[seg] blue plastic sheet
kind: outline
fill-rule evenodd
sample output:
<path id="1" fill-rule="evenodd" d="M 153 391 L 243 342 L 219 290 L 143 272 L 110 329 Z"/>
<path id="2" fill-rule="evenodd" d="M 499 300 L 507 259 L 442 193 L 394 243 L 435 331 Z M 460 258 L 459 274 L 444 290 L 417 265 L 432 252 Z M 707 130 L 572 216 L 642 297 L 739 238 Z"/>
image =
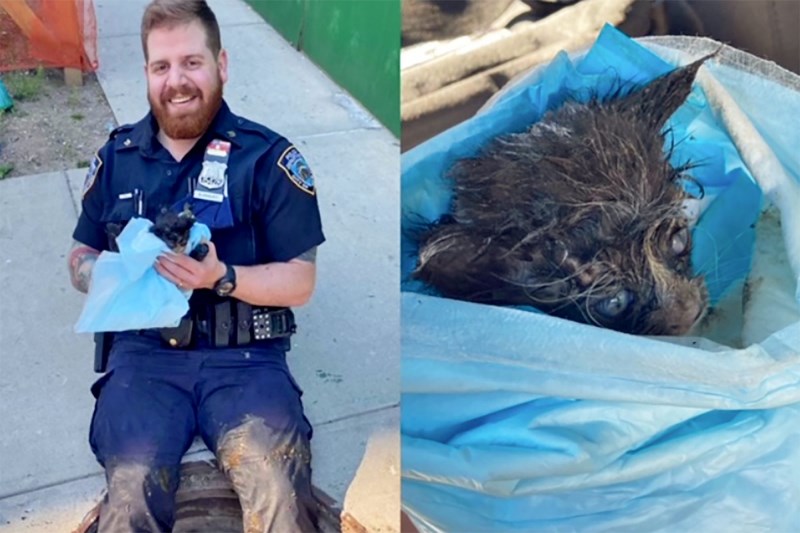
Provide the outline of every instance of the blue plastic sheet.
<path id="1" fill-rule="evenodd" d="M 13 101 L 6 88 L 2 80 L 0 80 L 0 111 L 5 111 L 13 106 Z"/>
<path id="2" fill-rule="evenodd" d="M 735 349 L 700 338 L 641 338 L 524 310 L 447 300 L 406 277 L 416 262 L 416 245 L 406 236 L 402 242 L 403 297 L 402 302 L 402 506 L 421 531 L 483 532 L 512 531 L 800 531 L 800 324 L 793 324 L 748 347 Z M 432 139 L 404 156 L 402 182 L 403 228 L 436 219 L 448 210 L 451 195 L 443 173 L 455 159 L 473 154 L 482 143 L 501 132 L 522 130 L 567 97 L 579 98 L 623 79 L 646 81 L 674 67 L 612 28 L 606 28 L 590 51 L 574 61 L 563 54 L 523 84 L 507 91 L 490 110 Z M 694 231 L 693 264 L 705 274 L 714 303 L 748 274 L 754 239 L 753 225 L 762 206 L 762 192 L 702 92 L 697 88 L 668 124 L 682 138 L 694 137 L 674 153 L 678 164 L 684 158 L 709 162 L 693 173 L 707 192 L 703 213 Z M 800 176 L 798 156 L 775 150 L 790 180 Z M 746 79 L 725 72 L 727 83 L 735 85 Z"/>
<path id="3" fill-rule="evenodd" d="M 152 328 L 177 326 L 181 318 L 188 310 L 188 299 L 193 291 L 183 291 L 159 274 L 153 266 L 158 256 L 169 250 L 164 241 L 149 231 L 152 222 L 144 218 L 132 218 L 117 238 L 119 253 L 103 251 L 93 268 L 91 286 L 81 314 L 75 327 L 75 332 L 112 332 Z M 205 224 L 196 223 L 191 227 L 187 249 L 192 250 L 200 241 L 210 239 L 210 231 Z"/>

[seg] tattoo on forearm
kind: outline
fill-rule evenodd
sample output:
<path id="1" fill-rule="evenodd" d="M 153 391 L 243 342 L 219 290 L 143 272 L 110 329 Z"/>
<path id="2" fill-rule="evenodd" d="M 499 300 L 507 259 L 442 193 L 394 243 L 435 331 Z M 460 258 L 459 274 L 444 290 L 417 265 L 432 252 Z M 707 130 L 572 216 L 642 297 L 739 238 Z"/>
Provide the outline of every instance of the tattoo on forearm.
<path id="1" fill-rule="evenodd" d="M 93 268 L 99 254 L 97 250 L 85 245 L 77 245 L 70 251 L 69 260 L 70 276 L 72 284 L 78 291 L 88 293 Z"/>
<path id="2" fill-rule="evenodd" d="M 315 264 L 317 247 L 312 247 L 312 248 L 303 253 L 296 258 L 297 259 L 305 261 Z"/>

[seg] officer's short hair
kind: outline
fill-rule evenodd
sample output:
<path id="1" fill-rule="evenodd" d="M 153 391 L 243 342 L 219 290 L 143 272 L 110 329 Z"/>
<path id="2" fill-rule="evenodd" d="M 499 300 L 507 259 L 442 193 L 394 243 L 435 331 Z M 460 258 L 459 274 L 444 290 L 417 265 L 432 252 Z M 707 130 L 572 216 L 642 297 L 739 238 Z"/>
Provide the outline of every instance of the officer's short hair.
<path id="1" fill-rule="evenodd" d="M 153 0 L 144 11 L 141 27 L 141 35 L 144 57 L 148 59 L 147 39 L 150 32 L 154 29 L 164 27 L 170 28 L 178 25 L 190 23 L 196 20 L 200 22 L 205 29 L 206 37 L 206 44 L 216 59 L 221 49 L 221 40 L 218 22 L 213 12 L 204 0 Z"/>

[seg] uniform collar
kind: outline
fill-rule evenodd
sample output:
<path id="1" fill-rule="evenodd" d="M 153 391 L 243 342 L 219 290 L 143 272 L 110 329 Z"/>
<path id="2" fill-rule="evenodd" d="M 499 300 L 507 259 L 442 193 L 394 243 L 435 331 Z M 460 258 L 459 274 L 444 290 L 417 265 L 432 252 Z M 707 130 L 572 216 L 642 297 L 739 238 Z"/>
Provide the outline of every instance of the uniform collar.
<path id="1" fill-rule="evenodd" d="M 227 103 L 223 100 L 220 108 L 208 129 L 198 142 L 205 146 L 212 140 L 216 139 L 228 141 L 235 146 L 241 147 L 237 133 L 240 119 L 230 111 Z M 158 130 L 158 124 L 151 110 L 143 119 L 138 122 L 123 141 L 121 148 L 139 148 L 144 155 L 154 157 L 156 150 L 161 145 L 155 141 Z"/>
<path id="2" fill-rule="evenodd" d="M 212 123 L 208 129 L 206 135 L 201 140 L 205 140 L 205 145 L 212 140 L 217 139 L 231 142 L 234 146 L 242 147 L 238 135 L 238 127 L 242 120 L 231 112 L 226 102 L 223 100 L 220 108 Z"/>

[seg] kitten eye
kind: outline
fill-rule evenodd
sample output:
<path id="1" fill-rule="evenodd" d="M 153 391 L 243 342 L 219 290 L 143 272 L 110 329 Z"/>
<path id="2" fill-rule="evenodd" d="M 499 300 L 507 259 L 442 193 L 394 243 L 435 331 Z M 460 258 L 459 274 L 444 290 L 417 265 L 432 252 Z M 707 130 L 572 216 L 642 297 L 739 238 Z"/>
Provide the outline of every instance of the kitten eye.
<path id="1" fill-rule="evenodd" d="M 615 318 L 627 310 L 632 303 L 634 298 L 632 292 L 626 289 L 622 289 L 613 296 L 602 300 L 595 304 L 595 310 L 606 318 Z"/>
<path id="2" fill-rule="evenodd" d="M 689 232 L 687 227 L 683 227 L 672 235 L 671 242 L 671 248 L 672 252 L 676 255 L 680 255 L 684 253 L 688 246 L 689 236 Z"/>

